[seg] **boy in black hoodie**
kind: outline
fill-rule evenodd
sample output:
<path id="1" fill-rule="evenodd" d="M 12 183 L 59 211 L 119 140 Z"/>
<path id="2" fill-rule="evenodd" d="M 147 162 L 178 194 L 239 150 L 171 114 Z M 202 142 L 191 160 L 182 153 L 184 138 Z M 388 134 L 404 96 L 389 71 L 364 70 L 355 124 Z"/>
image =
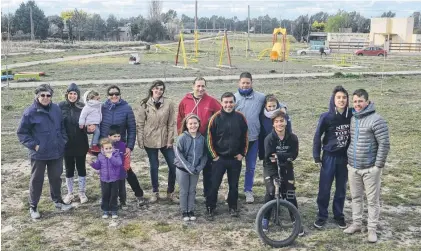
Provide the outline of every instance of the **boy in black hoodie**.
<path id="1" fill-rule="evenodd" d="M 299 144 L 297 136 L 287 130 L 287 115 L 281 111 L 276 111 L 272 116 L 273 131 L 265 138 L 264 142 L 265 154 L 263 166 L 263 172 L 266 188 L 265 203 L 275 199 L 275 191 L 274 180 L 278 175 L 278 164 L 281 169 L 281 175 L 283 178 L 280 188 L 282 197 L 291 203 L 298 209 L 298 206 L 295 194 L 295 180 L 293 166 L 293 161 L 297 158 L 299 150 Z M 270 213 L 267 214 L 262 223 L 264 231 L 268 231 L 268 226 Z M 304 235 L 304 229 L 302 226 L 299 233 L 299 237 Z"/>
<path id="2" fill-rule="evenodd" d="M 323 227 L 328 217 L 328 208 L 329 204 L 331 187 L 334 179 L 336 179 L 335 183 L 336 189 L 332 207 L 335 221 L 341 229 L 346 227 L 343 211 L 346 193 L 346 186 L 348 174 L 347 169 L 347 150 L 350 140 L 350 121 L 352 116 L 352 112 L 348 105 L 348 92 L 341 86 L 335 86 L 330 100 L 329 111 L 321 114 L 314 138 L 313 145 L 313 157 L 315 161 L 320 167 L 319 191 L 317 201 L 319 211 L 318 214 L 318 219 L 314 222 L 314 226 L 319 229 Z M 320 157 L 321 149 L 323 149 L 323 155 L 322 160 Z M 323 141 L 320 140 L 323 134 Z"/>

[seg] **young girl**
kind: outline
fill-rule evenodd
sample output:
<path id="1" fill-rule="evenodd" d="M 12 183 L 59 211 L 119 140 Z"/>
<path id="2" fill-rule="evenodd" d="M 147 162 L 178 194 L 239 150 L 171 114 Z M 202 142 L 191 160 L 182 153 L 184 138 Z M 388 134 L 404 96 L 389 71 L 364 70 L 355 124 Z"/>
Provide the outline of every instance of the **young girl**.
<path id="1" fill-rule="evenodd" d="M 119 182 L 121 174 L 124 170 L 123 163 L 120 155 L 118 151 L 114 151 L 112 143 L 110 139 L 105 138 L 100 141 L 101 149 L 101 154 L 100 152 L 97 159 L 94 163 L 91 159 L 90 164 L 93 169 L 99 170 L 100 174 L 102 197 L 101 208 L 103 212 L 102 218 L 107 219 L 110 212 L 113 219 L 118 218 L 117 212 L 118 210 L 117 200 L 119 191 Z"/>
<path id="2" fill-rule="evenodd" d="M 180 194 L 179 195 L 180 205 L 183 221 L 193 221 L 197 219 L 194 214 L 195 204 L 196 187 L 199 179 L 199 174 L 203 169 L 207 161 L 207 153 L 205 149 L 205 138 L 197 131 L 200 127 L 200 120 L 198 116 L 194 114 L 189 114 L 184 118 L 180 132 L 181 135 L 178 138 L 175 150 L 175 164 L 177 168 L 176 175 L 179 185 Z"/>
<path id="3" fill-rule="evenodd" d="M 100 97 L 98 92 L 91 90 L 84 93 L 84 99 L 85 105 L 83 108 L 81 114 L 79 118 L 79 126 L 82 130 L 86 126 L 95 127 L 91 144 L 91 152 L 100 152 L 98 145 L 100 134 L 99 124 L 101 123 L 102 117 L 101 107 L 102 103 L 99 101 Z"/>

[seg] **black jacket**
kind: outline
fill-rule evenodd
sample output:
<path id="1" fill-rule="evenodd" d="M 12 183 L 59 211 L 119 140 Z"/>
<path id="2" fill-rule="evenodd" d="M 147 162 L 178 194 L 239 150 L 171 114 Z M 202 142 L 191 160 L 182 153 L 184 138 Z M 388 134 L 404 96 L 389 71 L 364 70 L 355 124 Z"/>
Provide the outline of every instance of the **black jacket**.
<path id="1" fill-rule="evenodd" d="M 266 177 L 278 174 L 277 164 L 286 166 L 287 167 L 293 168 L 292 162 L 297 158 L 299 150 L 299 144 L 298 139 L 296 135 L 287 131 L 283 140 L 280 139 L 275 130 L 271 130 L 273 131 L 265 138 L 264 144 L 265 148 L 264 169 L 264 177 Z M 278 163 L 271 162 L 270 158 L 271 158 L 273 153 L 276 153 L 278 159 Z"/>
<path id="2" fill-rule="evenodd" d="M 239 154 L 245 156 L 248 149 L 248 128 L 246 119 L 242 113 L 235 111 L 227 114 L 223 109 L 213 115 L 209 121 L 207 143 L 209 151 L 213 159 L 219 156 L 221 157 L 232 158 Z"/>
<path id="3" fill-rule="evenodd" d="M 78 100 L 74 103 L 69 102 L 66 95 L 66 101 L 59 102 L 59 106 L 61 110 L 67 135 L 68 135 L 68 141 L 65 147 L 65 156 L 83 156 L 87 154 L 89 147 L 88 138 L 85 130 L 79 128 L 79 117 L 82 110 L 84 104 L 79 102 L 80 94 L 79 90 L 75 84 L 71 84 L 67 91 L 76 91 L 78 94 Z"/>

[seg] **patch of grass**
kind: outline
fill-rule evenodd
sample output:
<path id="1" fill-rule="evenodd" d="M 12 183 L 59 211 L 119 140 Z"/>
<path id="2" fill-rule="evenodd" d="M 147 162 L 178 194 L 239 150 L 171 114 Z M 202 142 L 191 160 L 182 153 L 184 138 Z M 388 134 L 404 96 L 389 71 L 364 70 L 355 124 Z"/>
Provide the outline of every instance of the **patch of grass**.
<path id="1" fill-rule="evenodd" d="M 159 221 L 153 224 L 153 228 L 159 233 L 164 233 L 169 232 L 175 229 L 174 228 L 174 227 L 168 223 L 163 221 Z"/>
<path id="2" fill-rule="evenodd" d="M 143 224 L 139 223 L 130 223 L 126 225 L 119 228 L 119 230 L 118 230 L 122 238 L 138 238 L 143 241 L 148 241 L 150 238 L 147 232 L 148 231 Z"/>

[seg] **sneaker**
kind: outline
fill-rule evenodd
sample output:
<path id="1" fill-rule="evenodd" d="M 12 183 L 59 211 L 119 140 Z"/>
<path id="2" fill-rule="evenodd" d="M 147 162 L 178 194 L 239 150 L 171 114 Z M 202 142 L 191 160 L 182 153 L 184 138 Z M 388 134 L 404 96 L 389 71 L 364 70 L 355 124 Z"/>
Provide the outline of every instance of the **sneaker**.
<path id="1" fill-rule="evenodd" d="M 377 241 L 377 235 L 375 230 L 368 230 L 368 242 L 372 243 L 376 243 Z"/>
<path id="2" fill-rule="evenodd" d="M 262 223 L 263 232 L 268 232 L 268 226 L 269 222 L 268 219 L 264 219 L 263 218 Z"/>
<path id="3" fill-rule="evenodd" d="M 182 216 L 183 221 L 187 222 L 188 221 L 190 220 L 189 215 L 189 213 L 188 212 L 184 212 L 183 211 Z"/>
<path id="4" fill-rule="evenodd" d="M 79 193 L 80 203 L 83 204 L 89 201 L 88 200 L 88 199 L 85 193 Z"/>
<path id="5" fill-rule="evenodd" d="M 249 191 L 247 192 L 245 192 L 246 202 L 247 203 L 253 203 L 254 201 L 254 199 L 253 192 Z"/>
<path id="6" fill-rule="evenodd" d="M 113 219 L 117 219 L 118 217 L 117 213 L 118 212 L 115 211 L 111 212 L 112 218 Z"/>
<path id="7" fill-rule="evenodd" d="M 127 210 L 128 208 L 127 204 L 125 202 L 121 202 L 120 204 L 120 208 L 123 210 Z"/>
<path id="8" fill-rule="evenodd" d="M 60 209 L 62 211 L 67 211 L 73 208 L 72 204 L 66 204 L 62 201 L 61 201 L 54 203 L 56 208 L 56 209 Z"/>
<path id="9" fill-rule="evenodd" d="M 191 211 L 187 214 L 189 214 L 189 217 L 190 221 L 195 221 L 196 219 L 196 217 L 193 211 Z"/>
<path id="10" fill-rule="evenodd" d="M 305 235 L 304 227 L 302 226 L 301 226 L 298 236 L 302 237 L 303 236 Z"/>
<path id="11" fill-rule="evenodd" d="M 90 152 L 97 153 L 101 152 L 101 150 L 98 145 L 93 145 L 90 150 L 92 151 Z"/>
<path id="12" fill-rule="evenodd" d="M 209 221 L 213 221 L 214 219 L 214 209 L 208 208 L 207 209 L 207 214 L 206 219 Z"/>
<path id="13" fill-rule="evenodd" d="M 160 197 L 159 194 L 159 192 L 154 192 L 151 197 L 149 201 L 151 202 L 149 203 L 154 203 L 158 201 Z"/>
<path id="14" fill-rule="evenodd" d="M 319 218 L 314 222 L 313 226 L 314 225 L 316 228 L 321 229 L 325 224 L 326 222 L 327 221 Z"/>
<path id="15" fill-rule="evenodd" d="M 37 209 L 37 207 L 30 207 L 30 210 L 29 210 L 31 218 L 34 219 L 38 219 L 40 218 L 40 214 Z"/>
<path id="16" fill-rule="evenodd" d="M 68 194 L 64 197 L 63 202 L 66 204 L 70 204 L 74 199 L 74 195 L 72 194 Z"/>
<path id="17" fill-rule="evenodd" d="M 144 196 L 140 197 L 137 197 L 137 203 L 139 207 L 144 206 L 146 203 L 145 199 L 142 197 Z"/>
<path id="18" fill-rule="evenodd" d="M 229 213 L 231 217 L 239 217 L 239 215 L 238 210 L 234 209 L 230 208 L 232 209 L 229 209 Z"/>
<path id="19" fill-rule="evenodd" d="M 105 219 L 107 219 L 109 217 L 108 212 L 103 212 L 102 218 Z"/>
<path id="20" fill-rule="evenodd" d="M 339 228 L 344 229 L 348 226 L 347 225 L 344 218 L 338 218 L 340 219 L 335 219 L 335 221 L 339 227 Z"/>
<path id="21" fill-rule="evenodd" d="M 347 228 L 343 231 L 344 233 L 349 234 L 355 234 L 353 233 L 361 231 L 361 226 L 357 225 L 353 223 L 354 224 L 352 224 Z"/>
<path id="22" fill-rule="evenodd" d="M 179 203 L 179 201 L 175 193 L 167 193 L 167 199 L 173 202 L 174 203 Z"/>

